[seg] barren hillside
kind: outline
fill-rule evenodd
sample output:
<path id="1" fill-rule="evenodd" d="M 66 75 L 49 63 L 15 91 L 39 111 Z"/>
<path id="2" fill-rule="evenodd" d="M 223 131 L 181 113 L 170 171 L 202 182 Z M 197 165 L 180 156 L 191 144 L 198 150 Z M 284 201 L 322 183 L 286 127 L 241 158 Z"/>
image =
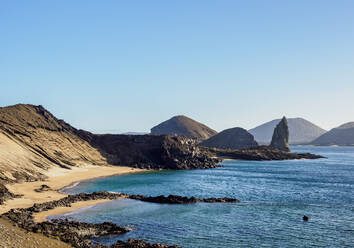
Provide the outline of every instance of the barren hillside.
<path id="1" fill-rule="evenodd" d="M 12 106 L 0 108 L 0 181 L 29 181 L 37 179 L 42 176 L 42 172 L 52 166 L 57 166 L 69 168 L 71 166 L 78 166 L 86 164 L 105 164 L 106 160 L 97 149 L 92 147 L 89 143 L 77 135 L 77 130 L 61 120 L 59 120 L 41 106 L 19 104 Z"/>

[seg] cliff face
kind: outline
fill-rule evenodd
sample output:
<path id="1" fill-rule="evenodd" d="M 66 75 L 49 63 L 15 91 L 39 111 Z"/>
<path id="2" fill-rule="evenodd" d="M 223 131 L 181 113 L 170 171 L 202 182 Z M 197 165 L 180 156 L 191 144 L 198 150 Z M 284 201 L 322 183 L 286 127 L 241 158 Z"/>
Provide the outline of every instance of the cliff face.
<path id="1" fill-rule="evenodd" d="M 211 158 L 195 144 L 197 140 L 180 136 L 156 135 L 113 135 L 109 134 L 103 135 L 97 135 L 86 132 L 80 135 L 94 147 L 97 148 L 106 159 L 108 163 L 115 165 L 124 165 L 142 168 L 155 169 L 186 169 L 209 168 L 215 167 L 217 161 Z"/>
<path id="2" fill-rule="evenodd" d="M 63 121 L 56 118 L 49 112 L 41 106 L 19 104 L 12 106 L 0 108 L 0 183 L 39 180 L 45 178 L 44 173 L 51 167 L 59 167 L 70 168 L 74 166 L 81 166 L 90 164 L 101 165 L 111 164 L 116 165 L 124 165 L 148 168 L 183 169 L 215 167 L 215 162 L 197 148 L 193 139 L 177 137 L 142 135 L 96 135 L 82 130 L 78 130 Z"/>
<path id="3" fill-rule="evenodd" d="M 225 149 L 245 149 L 257 147 L 258 145 L 253 136 L 244 129 L 238 127 L 236 128 L 227 129 L 219 133 L 204 141 L 200 144 L 201 146 L 218 148 Z"/>
<path id="4" fill-rule="evenodd" d="M 200 141 L 206 139 L 218 133 L 216 131 L 210 128 L 203 124 L 193 120 L 185 116 L 181 115 L 180 116 L 176 116 L 166 121 L 159 124 L 151 129 L 151 134 L 165 134 L 173 136 L 183 136 L 195 138 Z"/>
<path id="5" fill-rule="evenodd" d="M 289 135 L 289 130 L 287 120 L 285 116 L 282 119 L 275 128 L 270 146 L 279 150 L 287 152 L 290 152 L 290 149 L 288 145 Z"/>
<path id="6" fill-rule="evenodd" d="M 313 145 L 332 145 L 349 146 L 353 146 L 354 144 L 354 122 L 350 122 L 342 125 L 336 128 L 331 129 L 330 131 L 324 134 L 312 142 Z"/>

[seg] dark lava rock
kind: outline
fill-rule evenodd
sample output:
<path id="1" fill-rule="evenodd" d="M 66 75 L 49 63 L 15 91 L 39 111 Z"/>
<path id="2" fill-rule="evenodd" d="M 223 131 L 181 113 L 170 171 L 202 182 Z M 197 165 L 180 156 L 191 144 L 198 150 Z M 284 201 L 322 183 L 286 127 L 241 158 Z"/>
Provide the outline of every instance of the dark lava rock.
<path id="1" fill-rule="evenodd" d="M 86 248 L 96 247 L 91 241 L 92 238 L 110 235 L 119 235 L 131 231 L 128 228 L 119 226 L 113 223 L 107 222 L 96 224 L 81 222 L 71 221 L 67 219 L 56 219 L 51 221 L 47 221 L 39 223 L 34 222 L 33 214 L 38 212 L 47 211 L 55 208 L 64 206 L 69 207 L 72 203 L 80 201 L 85 201 L 103 199 L 108 199 L 112 200 L 124 197 L 148 202 L 174 204 L 184 204 L 201 202 L 205 202 L 209 203 L 218 202 L 224 203 L 229 202 L 238 204 L 239 200 L 232 198 L 210 198 L 200 199 L 193 197 L 185 197 L 174 195 L 153 197 L 140 195 L 132 195 L 121 193 L 112 193 L 101 191 L 103 192 L 86 193 L 82 193 L 75 195 L 70 195 L 61 199 L 44 203 L 34 204 L 32 207 L 26 208 L 13 209 L 6 213 L 0 216 L 6 218 L 16 225 L 28 231 L 36 233 L 40 233 L 46 236 L 57 238 L 64 242 L 71 244 L 73 247 Z M 178 246 L 169 246 L 161 244 L 154 244 L 139 240 L 118 241 L 115 245 L 110 246 L 98 245 L 97 247 L 109 247 L 113 248 L 120 247 L 150 247 L 155 248 L 176 247 Z"/>
<path id="2" fill-rule="evenodd" d="M 212 158 L 197 146 L 197 140 L 195 139 L 179 136 L 157 135 L 113 135 L 109 134 L 105 135 L 96 135 L 88 132 L 81 133 L 82 138 L 86 139 L 91 145 L 97 148 L 104 157 L 106 157 L 109 163 L 115 165 L 125 165 L 135 167 L 151 169 L 171 169 L 175 170 L 188 169 L 200 169 L 215 168 L 216 164 L 219 160 Z"/>
<path id="3" fill-rule="evenodd" d="M 222 198 L 203 198 L 187 197 L 175 195 L 163 196 L 163 195 L 152 197 L 153 196 L 133 195 L 129 195 L 128 198 L 148 202 L 158 203 L 165 204 L 189 204 L 201 202 L 212 203 L 238 203 L 241 201 L 240 200 L 233 198 L 226 198 L 228 197 Z"/>
<path id="4" fill-rule="evenodd" d="M 142 240 L 132 239 L 127 240 L 129 241 L 120 241 L 122 240 L 116 241 L 118 242 L 110 247 L 113 248 L 178 248 L 178 246 L 171 246 L 158 243 L 152 244 L 154 243 L 149 243 Z"/>
<path id="5" fill-rule="evenodd" d="M 37 192 L 39 192 L 48 191 L 52 189 L 47 185 L 44 184 L 40 186 L 40 188 L 34 190 Z"/>
<path id="6" fill-rule="evenodd" d="M 271 147 L 281 150 L 281 151 L 290 152 L 290 149 L 288 144 L 289 138 L 289 132 L 288 123 L 286 118 L 285 115 L 275 128 L 270 146 Z"/>
<path id="7" fill-rule="evenodd" d="M 164 134 L 174 136 L 184 136 L 194 138 L 199 141 L 207 139 L 218 133 L 214 130 L 201 123 L 182 115 L 178 115 L 180 116 L 175 116 L 168 120 L 163 122 L 156 126 L 151 129 L 151 134 L 155 134 L 159 135 Z"/>
<path id="8" fill-rule="evenodd" d="M 326 158 L 322 156 L 309 153 L 292 153 L 283 151 L 267 146 L 260 146 L 256 148 L 236 150 L 210 148 L 206 148 L 210 154 L 210 156 L 216 156 L 216 157 L 233 159 L 242 160 L 259 161 L 282 160 L 305 159 L 313 159 Z"/>
<path id="9" fill-rule="evenodd" d="M 237 127 L 235 128 L 227 129 L 200 143 L 200 146 L 209 147 L 219 148 L 224 149 L 244 149 L 253 148 L 258 146 L 257 142 L 254 139 L 253 135 L 251 134 L 246 130 L 242 128 Z"/>
<path id="10" fill-rule="evenodd" d="M 14 194 L 9 191 L 5 185 L 1 184 L 0 185 L 0 205 L 2 205 L 6 200 L 16 198 L 21 197 L 21 195 Z"/>

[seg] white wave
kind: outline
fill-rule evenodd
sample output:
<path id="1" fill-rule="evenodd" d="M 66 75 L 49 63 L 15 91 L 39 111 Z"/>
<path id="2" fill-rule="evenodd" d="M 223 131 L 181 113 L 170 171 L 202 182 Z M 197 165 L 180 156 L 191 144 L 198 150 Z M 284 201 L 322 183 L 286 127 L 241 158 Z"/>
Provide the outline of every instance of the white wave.
<path id="1" fill-rule="evenodd" d="M 68 186 L 63 188 L 63 189 L 60 190 L 60 192 L 65 192 L 65 190 L 76 187 L 77 186 L 81 183 L 80 182 L 76 182 Z"/>

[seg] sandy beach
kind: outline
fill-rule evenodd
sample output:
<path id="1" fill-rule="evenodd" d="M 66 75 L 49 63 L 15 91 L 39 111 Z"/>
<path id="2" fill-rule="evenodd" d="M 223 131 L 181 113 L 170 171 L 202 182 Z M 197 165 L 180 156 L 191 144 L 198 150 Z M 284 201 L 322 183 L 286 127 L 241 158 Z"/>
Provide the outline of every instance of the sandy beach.
<path id="1" fill-rule="evenodd" d="M 6 185 L 10 191 L 16 194 L 22 194 L 22 197 L 9 200 L 0 206 L 0 214 L 4 213 L 13 208 L 24 208 L 32 206 L 35 203 L 41 203 L 60 199 L 66 196 L 66 194 L 60 193 L 59 190 L 74 183 L 94 178 L 132 173 L 143 172 L 147 170 L 121 166 L 88 166 L 84 167 L 74 167 L 70 170 L 61 168 L 53 168 L 46 172 L 47 180 L 43 181 L 18 183 Z M 45 221 L 47 216 L 52 215 L 58 215 L 73 211 L 88 206 L 104 202 L 109 200 L 99 200 L 95 201 L 90 201 L 73 203 L 71 207 L 62 207 L 40 213 L 35 216 L 35 221 Z M 42 184 L 48 185 L 52 190 L 41 192 L 36 192 L 35 189 L 39 189 Z"/>

